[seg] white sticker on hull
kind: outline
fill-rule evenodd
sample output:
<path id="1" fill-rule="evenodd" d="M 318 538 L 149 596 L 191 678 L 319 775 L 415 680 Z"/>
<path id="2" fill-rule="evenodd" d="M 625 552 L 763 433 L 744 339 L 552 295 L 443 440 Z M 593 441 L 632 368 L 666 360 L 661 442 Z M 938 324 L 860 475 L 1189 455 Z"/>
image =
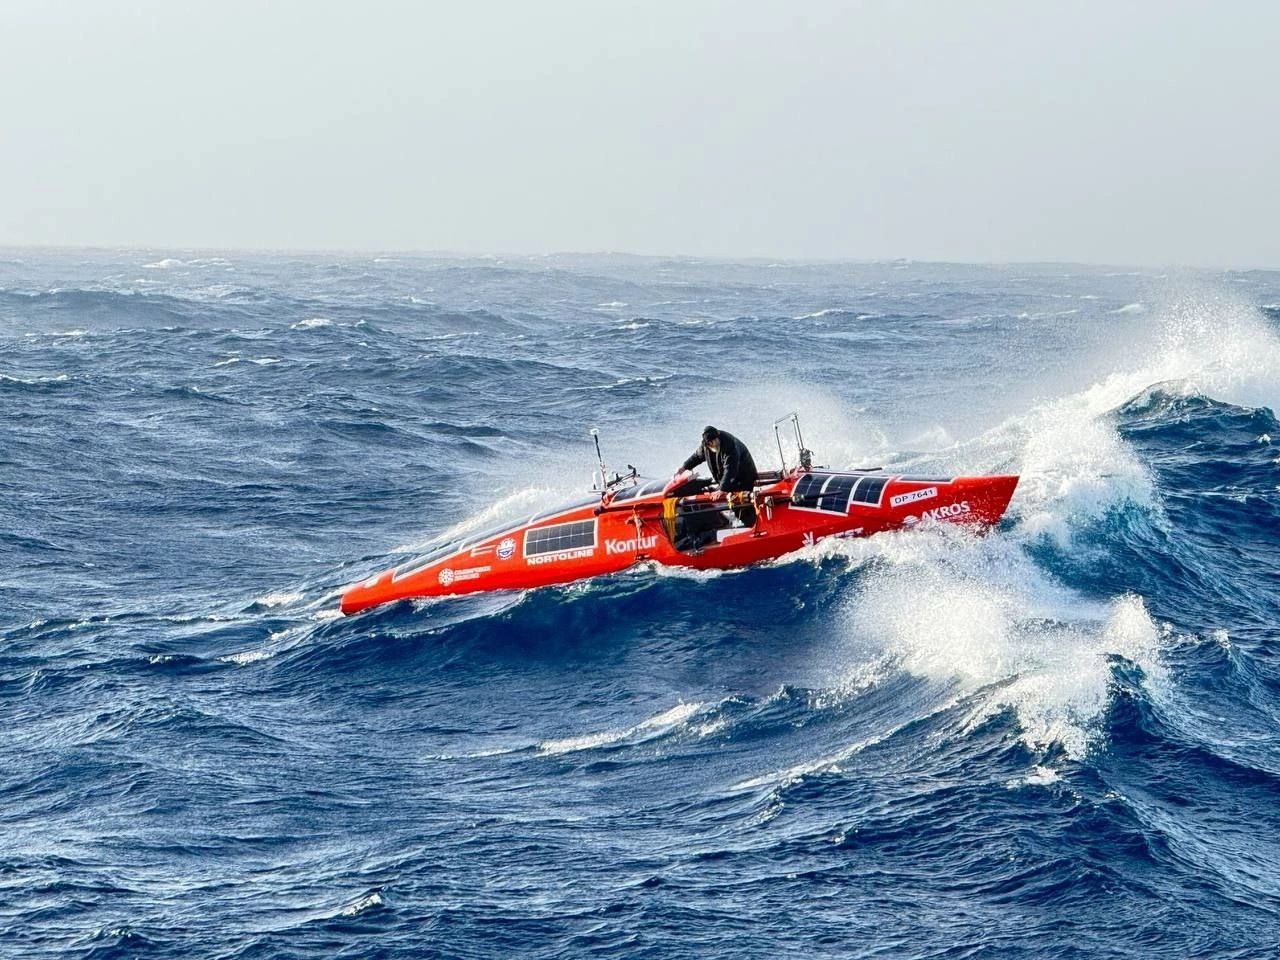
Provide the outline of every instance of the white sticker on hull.
<path id="1" fill-rule="evenodd" d="M 622 553 L 635 553 L 653 548 L 657 542 L 657 535 L 652 535 L 641 537 L 635 537 L 624 540 L 609 540 L 605 543 L 607 555 L 612 555 Z"/>
<path id="2" fill-rule="evenodd" d="M 944 521 L 963 516 L 971 513 L 971 507 L 968 501 L 941 506 L 924 512 L 918 517 L 912 516 L 904 517 L 903 524 L 910 525 L 925 521 Z"/>
<path id="3" fill-rule="evenodd" d="M 458 570 L 447 568 L 441 569 L 438 574 L 438 580 L 441 585 L 447 587 L 454 583 L 477 579 L 492 569 L 486 565 Z"/>
<path id="4" fill-rule="evenodd" d="M 967 500 L 961 502 L 943 506 L 922 513 L 921 519 L 942 520 L 971 513 L 970 505 Z"/>
<path id="5" fill-rule="evenodd" d="M 582 559 L 591 557 L 595 551 L 595 547 L 587 547 L 564 551 L 525 557 L 525 560 L 528 565 L 538 565 L 569 560 Z"/>
<path id="6" fill-rule="evenodd" d="M 938 492 L 937 487 L 931 487 L 896 495 L 890 498 L 890 503 L 892 507 L 896 507 L 907 504 L 936 497 Z"/>

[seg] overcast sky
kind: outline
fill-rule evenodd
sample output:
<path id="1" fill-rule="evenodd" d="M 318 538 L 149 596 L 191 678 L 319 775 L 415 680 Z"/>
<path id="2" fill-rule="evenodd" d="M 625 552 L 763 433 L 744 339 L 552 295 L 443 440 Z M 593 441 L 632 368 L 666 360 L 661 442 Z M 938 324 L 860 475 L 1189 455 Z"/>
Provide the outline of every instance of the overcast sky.
<path id="1" fill-rule="evenodd" d="M 1280 267 L 1280 4 L 1269 2 L 749 2 L 562 0 L 411 2 L 2 0 L 0 12 L 0 244 L 522 252 L 611 251 L 781 258 L 1025 260 Z"/>

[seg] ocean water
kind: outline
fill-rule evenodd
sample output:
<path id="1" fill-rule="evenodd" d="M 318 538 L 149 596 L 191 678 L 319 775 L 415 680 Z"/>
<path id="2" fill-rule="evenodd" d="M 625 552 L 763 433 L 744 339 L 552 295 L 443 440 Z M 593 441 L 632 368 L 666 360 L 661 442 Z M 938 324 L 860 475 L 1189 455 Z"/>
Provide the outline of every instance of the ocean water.
<path id="1" fill-rule="evenodd" d="M 13 957 L 850 957 L 913 958 L 1276 957 L 1280 931 L 1280 273 L 1135 271 L 1071 266 L 741 263 L 611 256 L 522 259 L 11 250 L 0 256 L 0 954 Z M 692 449 L 704 422 L 728 427 L 772 463 L 771 421 L 796 409 L 823 464 L 1022 475 L 1006 521 L 987 538 L 942 529 L 822 544 L 767 566 L 715 576 L 646 569 L 557 589 L 396 606 L 350 619 L 336 615 L 339 590 L 447 535 L 579 495 L 591 480 L 590 426 L 600 427 L 607 460 L 663 477 Z"/>

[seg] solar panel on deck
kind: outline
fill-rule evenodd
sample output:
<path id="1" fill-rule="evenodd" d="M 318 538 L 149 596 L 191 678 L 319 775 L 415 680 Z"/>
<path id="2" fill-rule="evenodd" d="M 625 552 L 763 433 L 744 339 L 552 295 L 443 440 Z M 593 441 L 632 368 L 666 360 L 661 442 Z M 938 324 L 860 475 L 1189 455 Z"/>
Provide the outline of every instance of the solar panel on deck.
<path id="1" fill-rule="evenodd" d="M 818 503 L 818 509 L 830 512 L 839 513 L 847 513 L 849 495 L 859 478 L 850 476 L 836 475 L 831 477 L 823 487 Z"/>
<path id="2" fill-rule="evenodd" d="M 846 513 L 850 494 L 859 478 L 855 476 L 835 474 L 821 474 L 809 473 L 802 476 L 797 482 L 793 492 L 793 502 L 797 507 L 841 514 Z"/>
<path id="3" fill-rule="evenodd" d="M 564 551 L 585 547 L 594 547 L 596 540 L 596 520 L 577 521 L 540 528 L 526 532 L 524 554 L 530 556 Z"/>
<path id="4" fill-rule="evenodd" d="M 821 485 L 825 480 L 825 476 L 811 473 L 807 473 L 798 480 L 793 491 L 792 499 L 795 504 L 802 507 L 815 508 Z"/>
<path id="5" fill-rule="evenodd" d="M 877 506 L 880 504 L 882 492 L 888 482 L 889 478 L 880 476 L 881 477 L 863 477 L 854 490 L 851 498 L 853 503 Z"/>
<path id="6" fill-rule="evenodd" d="M 652 480 L 645 483 L 639 483 L 625 490 L 618 492 L 613 498 L 611 502 L 616 503 L 622 502 L 636 498 L 648 496 L 662 491 L 666 484 L 665 480 Z"/>

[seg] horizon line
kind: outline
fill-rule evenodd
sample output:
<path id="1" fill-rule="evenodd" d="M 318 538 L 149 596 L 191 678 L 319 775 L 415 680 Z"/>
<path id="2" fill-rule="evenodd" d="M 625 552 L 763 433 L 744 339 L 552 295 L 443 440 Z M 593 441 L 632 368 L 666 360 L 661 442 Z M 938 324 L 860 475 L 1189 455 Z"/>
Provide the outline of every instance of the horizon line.
<path id="1" fill-rule="evenodd" d="M 559 250 L 538 252 L 490 250 L 476 251 L 422 248 L 328 247 L 267 247 L 176 244 L 14 243 L 0 241 L 0 250 L 26 250 L 56 252 L 94 252 L 127 253 L 146 251 L 163 252 L 231 253 L 242 255 L 268 254 L 313 257 L 337 255 L 487 260 L 504 259 L 532 260 L 575 257 L 588 258 L 616 257 L 643 260 L 670 260 L 726 264 L 851 265 L 869 266 L 904 265 L 1003 267 L 1026 266 L 1069 266 L 1099 268 L 1119 268 L 1146 271 L 1278 272 L 1280 266 L 1241 266 L 1168 262 L 1145 262 L 1042 258 L 973 260 L 900 256 L 873 257 L 823 256 L 819 257 L 638 252 L 631 250 Z"/>

